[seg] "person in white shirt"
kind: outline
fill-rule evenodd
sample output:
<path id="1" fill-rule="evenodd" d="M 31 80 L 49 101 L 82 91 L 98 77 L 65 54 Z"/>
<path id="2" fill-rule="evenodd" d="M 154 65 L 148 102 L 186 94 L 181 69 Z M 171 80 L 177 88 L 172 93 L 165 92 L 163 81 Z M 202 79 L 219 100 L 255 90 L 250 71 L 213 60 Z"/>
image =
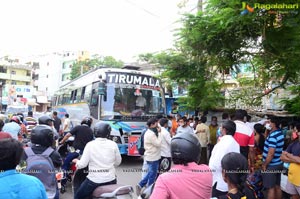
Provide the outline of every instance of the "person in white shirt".
<path id="1" fill-rule="evenodd" d="M 161 155 L 160 164 L 159 168 L 160 172 L 165 172 L 169 170 L 171 166 L 171 138 L 170 133 L 167 129 L 169 120 L 165 118 L 161 118 L 159 121 L 160 126 L 161 130 L 162 143 L 161 144 Z"/>
<path id="2" fill-rule="evenodd" d="M 136 102 L 136 107 L 140 108 L 144 108 L 146 105 L 146 99 L 141 95 L 137 97 Z"/>
<path id="3" fill-rule="evenodd" d="M 148 129 L 145 133 L 144 138 L 144 147 L 145 149 L 144 158 L 147 162 L 147 166 L 148 168 L 146 176 L 137 184 L 136 189 L 137 195 L 139 196 L 141 191 L 146 185 L 149 186 L 153 184 L 154 183 L 157 176 L 157 172 L 159 167 L 159 161 L 161 157 L 161 143 L 162 141 L 161 136 L 160 129 L 158 126 L 158 122 L 156 118 L 150 118 L 147 122 Z"/>
<path id="4" fill-rule="evenodd" d="M 111 131 L 111 128 L 109 124 L 102 122 L 98 122 L 94 128 L 94 132 L 96 139 L 87 143 L 82 156 L 80 160 L 76 159 L 72 161 L 76 163 L 76 168 L 80 169 L 84 168 L 88 166 L 89 171 L 86 179 L 80 186 L 78 190 L 75 194 L 75 199 L 80 199 L 85 198 L 91 195 L 95 189 L 99 186 L 111 184 L 116 184 L 116 171 L 115 167 L 121 164 L 122 159 L 118 147 L 116 143 L 108 139 Z"/>
<path id="5" fill-rule="evenodd" d="M 224 180 L 222 174 L 221 159 L 227 154 L 231 152 L 235 152 L 240 153 L 240 147 L 238 143 L 236 141 L 233 136 L 234 136 L 236 129 L 236 125 L 232 120 L 231 122 L 230 120 L 223 123 L 221 132 L 222 136 L 219 141 L 215 146 L 212 151 L 212 153 L 211 157 L 209 161 L 209 166 L 212 171 L 213 175 L 213 184 L 212 197 L 218 197 L 224 195 L 228 192 L 228 188 L 227 184 Z"/>
<path id="6" fill-rule="evenodd" d="M 189 133 L 194 134 L 194 132 L 193 128 L 191 128 L 188 124 L 188 119 L 184 116 L 185 117 L 181 117 L 178 121 L 179 127 L 177 129 L 176 134 L 181 133 Z"/>
<path id="7" fill-rule="evenodd" d="M 65 114 L 65 117 L 63 125 L 63 129 L 64 135 L 65 135 L 70 132 L 71 128 L 71 122 L 69 118 L 69 114 L 67 114 L 69 113 Z"/>

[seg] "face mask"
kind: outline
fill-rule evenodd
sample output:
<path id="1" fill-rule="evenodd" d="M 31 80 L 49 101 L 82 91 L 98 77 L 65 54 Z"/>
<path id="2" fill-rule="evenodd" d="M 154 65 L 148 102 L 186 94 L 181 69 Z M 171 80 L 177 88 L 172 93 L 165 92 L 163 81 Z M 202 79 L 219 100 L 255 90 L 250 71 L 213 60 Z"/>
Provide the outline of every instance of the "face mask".
<path id="1" fill-rule="evenodd" d="M 272 129 L 270 125 L 270 123 L 267 123 L 265 126 L 265 127 L 267 130 L 271 130 Z"/>
<path id="2" fill-rule="evenodd" d="M 150 131 L 151 129 L 154 133 L 158 133 L 158 132 L 157 128 L 150 128 Z"/>
<path id="3" fill-rule="evenodd" d="M 216 121 L 212 121 L 211 124 L 211 125 L 216 126 L 217 124 L 217 122 Z"/>

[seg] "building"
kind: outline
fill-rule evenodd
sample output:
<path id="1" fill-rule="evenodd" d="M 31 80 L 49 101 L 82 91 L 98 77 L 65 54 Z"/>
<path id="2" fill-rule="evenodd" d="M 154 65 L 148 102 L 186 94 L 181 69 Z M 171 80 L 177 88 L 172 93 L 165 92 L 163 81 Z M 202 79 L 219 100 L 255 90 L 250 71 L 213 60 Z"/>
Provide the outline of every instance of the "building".
<path id="1" fill-rule="evenodd" d="M 36 102 L 41 105 L 35 109 L 40 112 L 46 112 L 50 107 L 50 103 L 52 96 L 54 96 L 55 92 L 58 91 L 60 86 L 65 84 L 69 82 L 73 65 L 77 61 L 81 61 L 89 59 L 90 54 L 86 51 L 80 51 L 76 52 L 70 51 L 66 51 L 62 52 L 58 52 L 41 55 L 36 56 L 31 58 L 31 62 L 36 63 L 36 67 L 33 68 L 33 84 L 35 91 Z"/>
<path id="2" fill-rule="evenodd" d="M 6 110 L 7 106 L 12 105 L 27 105 L 27 102 L 31 100 L 33 96 L 34 90 L 32 84 L 32 80 L 31 76 L 32 66 L 28 64 L 21 64 L 18 59 L 10 59 L 6 57 L 0 60 L 0 88 L 1 102 L 0 104 L 2 112 Z"/>

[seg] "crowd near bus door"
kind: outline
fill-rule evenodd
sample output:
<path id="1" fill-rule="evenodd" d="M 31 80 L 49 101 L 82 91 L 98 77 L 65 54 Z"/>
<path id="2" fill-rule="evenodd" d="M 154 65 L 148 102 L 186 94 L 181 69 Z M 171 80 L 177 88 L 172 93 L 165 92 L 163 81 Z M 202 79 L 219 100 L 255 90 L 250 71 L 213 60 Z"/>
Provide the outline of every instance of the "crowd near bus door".
<path id="1" fill-rule="evenodd" d="M 102 77 L 100 74 L 99 79 L 100 79 L 98 89 L 99 96 L 98 111 L 99 109 L 98 114 L 98 120 L 102 119 L 101 118 L 102 101 L 102 96 L 105 95 L 106 90 L 105 87 L 105 83 L 102 79 Z"/>

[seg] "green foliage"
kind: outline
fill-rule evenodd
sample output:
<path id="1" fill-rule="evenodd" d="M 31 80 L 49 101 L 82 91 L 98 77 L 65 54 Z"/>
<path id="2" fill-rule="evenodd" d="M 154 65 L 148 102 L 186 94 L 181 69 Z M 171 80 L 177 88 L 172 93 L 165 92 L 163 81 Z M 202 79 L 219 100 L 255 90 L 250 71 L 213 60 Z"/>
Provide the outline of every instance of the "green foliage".
<path id="1" fill-rule="evenodd" d="M 286 99 L 281 100 L 281 103 L 285 105 L 285 108 L 287 111 L 296 115 L 300 115 L 300 85 L 295 85 L 290 87 L 287 89 L 291 92 L 291 96 L 284 98 Z"/>
<path id="2" fill-rule="evenodd" d="M 74 79 L 82 74 L 83 74 L 96 67 L 102 66 L 118 68 L 122 67 L 124 63 L 120 60 L 117 60 L 111 56 L 108 56 L 104 57 L 98 57 L 91 59 L 87 59 L 89 60 L 75 62 L 72 67 L 71 75 L 71 79 Z"/>
<path id="3" fill-rule="evenodd" d="M 241 64 L 248 64 L 247 72 L 253 72 L 253 76 L 246 79 L 238 79 L 244 76 L 237 75 L 237 79 L 241 88 L 230 98 L 232 104 L 237 101 L 248 106 L 255 106 L 260 104 L 263 96 L 266 95 L 265 90 L 271 88 L 272 93 L 278 88 L 283 88 L 288 84 L 299 84 L 300 66 L 300 9 L 290 10 L 283 13 L 275 12 L 256 8 L 253 13 L 241 15 L 242 7 L 242 2 L 238 0 L 228 0 L 224 1 L 216 0 L 208 0 L 205 10 L 196 14 L 186 14 L 182 19 L 183 27 L 177 31 L 176 50 L 170 50 L 165 52 L 153 54 L 145 54 L 142 60 L 154 63 L 158 63 L 164 66 L 165 70 L 164 75 L 167 81 L 174 81 L 181 85 L 186 85 L 188 90 L 187 104 L 193 107 L 201 108 L 218 107 L 221 101 L 220 93 L 223 88 L 219 85 L 226 81 L 218 78 L 217 74 L 221 71 L 229 71 L 239 74 Z M 272 0 L 250 0 L 246 2 L 253 6 L 255 2 L 266 4 L 275 2 Z M 274 3 L 297 3 L 297 1 L 282 0 Z M 298 100 L 294 99 L 291 101 L 285 101 L 289 107 Z M 219 84 L 213 82 L 219 79 Z"/>

